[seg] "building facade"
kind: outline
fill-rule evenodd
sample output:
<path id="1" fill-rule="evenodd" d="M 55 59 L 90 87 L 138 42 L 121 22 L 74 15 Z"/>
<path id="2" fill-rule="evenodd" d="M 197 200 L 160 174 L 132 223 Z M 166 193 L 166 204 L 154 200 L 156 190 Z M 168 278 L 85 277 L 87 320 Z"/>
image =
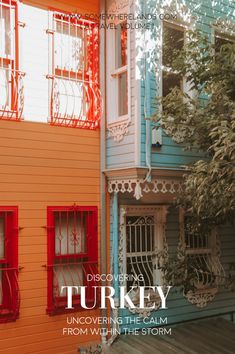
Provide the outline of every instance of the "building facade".
<path id="1" fill-rule="evenodd" d="M 124 317 L 121 329 L 151 326 L 156 326 L 156 322 L 149 320 L 148 324 L 134 322 L 134 316 L 153 318 L 159 316 L 168 317 L 168 324 L 226 313 L 229 318 L 233 317 L 235 300 L 234 293 L 219 289 L 233 261 L 235 251 L 234 234 L 234 227 L 230 226 L 215 230 L 209 235 L 204 235 L 197 238 L 185 228 L 186 214 L 174 207 L 174 200 L 182 185 L 183 165 L 204 157 L 195 151 L 185 151 L 182 143 L 183 131 L 179 132 L 177 142 L 173 142 L 166 132 L 161 131 L 151 119 L 156 109 L 156 98 L 167 95 L 170 89 L 177 86 L 187 90 L 184 78 L 178 76 L 173 72 L 164 52 L 167 38 L 172 51 L 182 46 L 185 39 L 185 32 L 190 29 L 199 29 L 209 36 L 212 42 L 234 38 L 235 30 L 234 5 L 229 0 L 222 3 L 207 1 L 113 1 L 107 2 L 107 13 L 120 14 L 109 21 L 115 21 L 116 31 L 109 27 L 106 34 L 107 62 L 106 72 L 107 98 L 106 162 L 105 171 L 108 192 L 110 196 L 109 225 L 110 255 L 111 269 L 114 275 L 127 274 L 133 279 L 121 282 L 117 280 L 113 283 L 116 289 L 121 285 L 126 285 L 128 290 L 133 286 L 150 286 L 163 285 L 161 265 L 180 251 L 185 252 L 187 258 L 193 262 L 197 278 L 194 291 L 173 289 L 168 298 L 168 310 L 151 311 L 134 309 L 119 310 L 115 315 Z M 150 300 L 145 303 L 150 306 L 154 301 L 157 305 L 160 298 L 151 293 Z M 137 290 L 132 295 L 134 303 L 139 302 L 139 294 Z M 141 274 L 143 279 L 137 280 Z M 205 273 L 200 272 L 203 267 Z"/>
<path id="2" fill-rule="evenodd" d="M 95 22 L 83 19 L 86 13 L 99 14 L 99 1 L 26 1 L 2 0 L 0 4 L 0 136 L 1 146 L 0 169 L 0 188 L 1 192 L 0 217 L 0 353 L 63 353 L 76 352 L 80 346 L 91 341 L 99 341 L 99 336 L 84 332 L 77 336 L 62 335 L 63 327 L 74 327 L 66 323 L 66 292 L 60 292 L 61 286 L 72 285 L 86 285 L 86 275 L 98 272 L 99 265 L 100 211 L 100 136 L 99 129 L 100 113 L 99 66 L 99 33 Z M 74 293 L 74 306 L 77 316 L 85 316 L 80 306 L 80 294 Z M 93 298 L 91 286 L 95 283 L 89 282 L 86 301 Z M 99 314 L 98 308 L 85 313 L 96 318 Z M 87 326 L 83 324 L 80 329 L 85 330 Z"/>

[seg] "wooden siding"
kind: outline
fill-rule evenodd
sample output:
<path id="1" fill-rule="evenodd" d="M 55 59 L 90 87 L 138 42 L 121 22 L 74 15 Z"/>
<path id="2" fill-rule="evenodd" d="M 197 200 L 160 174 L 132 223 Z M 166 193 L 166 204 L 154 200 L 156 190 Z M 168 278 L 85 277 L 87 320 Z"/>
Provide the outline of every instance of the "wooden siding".
<path id="1" fill-rule="evenodd" d="M 212 32 L 210 25 L 218 18 L 221 18 L 235 20 L 235 5 L 229 0 L 211 2 L 211 0 L 201 0 L 197 1 L 193 0 L 188 0 L 184 3 L 188 6 L 193 16 L 194 14 L 197 18 L 196 26 L 202 30 L 210 37 Z M 192 162 L 203 156 L 204 155 L 194 152 L 190 153 L 185 151 L 182 144 L 178 144 L 172 141 L 169 137 L 164 134 L 162 147 L 159 149 L 152 149 L 151 163 L 153 167 L 170 168 L 181 168 L 182 165 Z M 146 136 L 144 114 L 143 115 L 144 107 L 144 98 L 145 84 L 142 80 L 141 87 L 141 143 L 141 165 L 146 166 L 145 147 Z M 154 71 L 150 70 L 149 74 L 150 76 L 149 90 L 150 94 L 147 98 L 153 114 L 154 111 L 154 101 L 159 93 L 156 82 L 158 80 Z M 148 3 L 148 9 L 144 10 L 148 13 L 152 13 L 156 7 L 156 4 L 162 1 L 150 0 Z M 157 21 L 156 25 L 160 28 L 160 21 Z M 152 40 L 154 40 L 154 34 L 155 28 L 153 28 L 153 33 Z"/>
<path id="2" fill-rule="evenodd" d="M 78 347 L 90 341 L 100 340 L 96 335 L 62 336 L 62 328 L 70 326 L 66 324 L 66 315 L 58 315 L 51 317 L 46 314 L 47 298 L 47 272 L 44 266 L 47 262 L 47 233 L 46 229 L 47 219 L 47 206 L 52 205 L 94 205 L 99 207 L 100 198 L 99 189 L 99 168 L 100 164 L 99 149 L 99 131 L 94 131 L 57 127 L 53 127 L 47 124 L 28 122 L 14 122 L 0 121 L 0 187 L 1 205 L 17 205 L 19 209 L 19 266 L 23 267 L 19 275 L 19 282 L 21 298 L 20 315 L 19 319 L 15 322 L 0 325 L 0 353 L 4 354 L 27 353 L 49 354 L 58 353 L 76 353 Z M 75 313 L 75 316 L 99 316 L 99 310 Z M 78 325 L 74 327 L 86 328 Z"/>

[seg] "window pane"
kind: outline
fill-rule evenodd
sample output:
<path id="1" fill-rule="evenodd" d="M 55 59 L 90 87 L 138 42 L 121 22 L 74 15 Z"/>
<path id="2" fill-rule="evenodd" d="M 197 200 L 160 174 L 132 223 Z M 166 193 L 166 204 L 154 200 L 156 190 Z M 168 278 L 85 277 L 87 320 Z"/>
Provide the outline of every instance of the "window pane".
<path id="1" fill-rule="evenodd" d="M 119 96 L 119 116 L 126 115 L 128 114 L 128 89 L 127 76 L 127 72 L 124 72 L 118 76 Z"/>
<path id="2" fill-rule="evenodd" d="M 68 23 L 60 20 L 56 20 L 55 45 L 55 67 L 60 68 L 64 70 L 76 72 L 85 70 L 86 54 L 86 49 L 85 45 L 86 41 L 86 33 L 85 29 L 81 28 L 77 25 L 72 23 Z"/>
<path id="3" fill-rule="evenodd" d="M 64 265 L 55 266 L 54 269 L 54 296 L 66 296 L 66 291 L 65 288 L 62 294 L 61 292 L 61 286 L 82 286 L 83 284 L 83 275 L 82 266 L 78 264 L 67 264 L 69 265 L 64 264 Z M 76 289 L 73 289 L 73 294 L 76 295 L 80 293 L 74 290 Z"/>
<path id="4" fill-rule="evenodd" d="M 184 31 L 180 28 L 173 27 L 168 24 L 168 23 L 164 22 L 163 25 L 163 47 L 162 45 L 163 51 L 163 65 L 166 66 L 171 67 L 173 61 L 178 54 L 181 49 L 182 51 L 184 44 Z"/>
<path id="5" fill-rule="evenodd" d="M 182 89 L 182 79 L 179 75 L 171 73 L 168 73 L 163 71 L 163 97 L 167 96 L 173 88 L 177 87 L 181 89 Z"/>
<path id="6" fill-rule="evenodd" d="M 53 94 L 54 102 L 54 115 L 60 117 L 64 117 L 64 120 L 72 118 L 77 118 L 81 120 L 85 120 L 87 119 L 86 115 L 88 111 L 90 105 L 92 101 L 91 92 L 87 84 L 86 84 L 81 81 L 77 81 L 73 79 L 65 79 L 59 76 L 54 79 L 54 96 Z"/>
<path id="7" fill-rule="evenodd" d="M 5 227 L 4 218 L 2 217 L 0 217 L 0 259 L 3 259 L 5 255 Z"/>
<path id="8" fill-rule="evenodd" d="M 87 225 L 86 212 L 74 212 L 55 212 L 55 252 L 57 256 L 62 255 L 78 254 L 86 252 L 86 245 Z"/>
<path id="9" fill-rule="evenodd" d="M 124 22 L 122 23 L 117 25 L 117 28 L 115 29 L 116 37 L 116 52 L 117 50 L 116 59 L 116 68 L 119 68 L 123 66 L 127 65 L 127 33 L 126 22 Z"/>
<path id="10" fill-rule="evenodd" d="M 11 33 L 10 27 L 14 27 L 14 24 L 11 25 L 11 21 L 13 20 L 10 15 L 10 9 L 2 4 L 0 4 L 0 57 L 8 57 L 11 53 L 11 37 L 10 39 Z"/>
<path id="11" fill-rule="evenodd" d="M 186 247 L 189 248 L 193 249 L 204 248 L 208 248 L 209 246 L 208 240 L 209 236 L 209 235 L 205 233 L 203 234 L 196 232 L 191 223 L 191 218 L 188 216 L 186 216 L 185 219 L 184 224 L 185 222 L 185 237 Z"/>
<path id="12" fill-rule="evenodd" d="M 226 37 L 219 33 L 216 33 L 215 36 L 215 53 L 219 53 L 222 46 L 227 44 L 234 45 L 235 45 L 235 38 L 230 36 Z M 233 85 L 229 94 L 230 97 L 232 101 L 235 101 L 235 86 Z M 218 59 L 216 55 L 215 57 L 215 61 L 218 62 Z M 232 76 L 231 75 L 231 80 L 233 80 Z M 234 84 L 233 81 L 230 83 Z"/>
<path id="13" fill-rule="evenodd" d="M 5 110 L 10 110 L 10 87 L 11 87 L 9 84 L 11 75 L 11 71 L 9 66 L 8 65 L 4 65 L 4 63 L 1 63 L 0 68 L 0 109 Z"/>

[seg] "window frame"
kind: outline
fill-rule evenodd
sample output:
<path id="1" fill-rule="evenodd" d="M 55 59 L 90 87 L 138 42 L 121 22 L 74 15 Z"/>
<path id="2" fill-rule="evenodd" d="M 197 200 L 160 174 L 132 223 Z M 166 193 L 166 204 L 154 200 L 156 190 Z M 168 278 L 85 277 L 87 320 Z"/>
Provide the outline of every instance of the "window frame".
<path id="1" fill-rule="evenodd" d="M 113 137 L 114 141 L 120 142 L 128 132 L 128 127 L 131 121 L 131 55 L 130 46 L 131 36 L 132 31 L 129 27 L 129 22 L 128 18 L 123 20 L 114 17 L 116 19 L 109 22 L 108 23 L 110 27 L 106 29 L 107 45 L 106 55 L 107 61 L 107 75 L 106 79 L 107 87 L 109 92 L 113 92 L 113 94 L 108 96 L 107 116 L 106 117 L 107 128 L 109 137 Z M 116 68 L 117 49 L 116 42 L 116 26 L 123 22 L 127 22 L 127 64 L 119 68 Z M 119 84 L 118 80 L 121 74 L 127 72 L 127 114 L 123 115 L 119 115 Z M 118 11 L 122 14 L 128 14 L 130 5 L 128 3 L 125 7 Z M 117 15 L 117 10 L 114 11 L 111 7 L 108 11 Z"/>
<path id="2" fill-rule="evenodd" d="M 129 113 L 129 106 L 128 108 L 129 100 L 129 95 L 128 91 L 129 79 L 128 75 L 129 71 L 128 58 L 129 60 L 128 43 L 129 38 L 127 24 L 128 24 L 127 20 L 122 20 L 124 21 L 120 21 L 115 25 L 123 27 L 125 22 L 126 24 L 126 54 L 126 64 L 118 67 L 117 60 L 119 54 L 117 48 L 116 38 L 117 32 L 117 28 L 115 29 L 114 36 L 115 47 L 114 60 L 114 67 L 111 73 L 111 76 L 115 79 L 116 83 L 115 84 L 116 88 L 117 100 L 117 109 L 115 113 L 117 115 L 117 119 L 118 121 L 122 121 L 128 119 Z M 127 102 L 127 113 L 123 115 L 119 114 L 120 104 L 120 83 L 119 81 L 122 74 L 126 74 L 127 78 L 126 96 Z M 119 44 L 121 44 L 121 40 L 120 42 Z M 121 35 L 120 38 L 121 39 Z"/>
<path id="3" fill-rule="evenodd" d="M 164 205 L 158 206 L 147 206 L 121 205 L 120 208 L 123 214 L 120 218 L 120 228 L 121 232 L 119 244 L 119 249 L 122 254 L 119 265 L 120 270 L 123 274 L 127 274 L 127 260 L 128 256 L 127 247 L 126 240 L 127 242 L 126 227 L 126 218 L 129 216 L 140 216 L 138 217 L 153 216 L 154 218 L 154 241 L 152 255 L 152 262 L 153 282 L 152 286 L 163 285 L 163 275 L 162 271 L 158 268 L 158 262 L 160 262 L 159 255 L 163 250 L 166 245 L 166 240 L 165 229 L 167 213 L 168 206 Z M 127 281 L 125 280 L 122 285 L 127 287 Z"/>
<path id="4" fill-rule="evenodd" d="M 188 28 L 186 25 L 181 23 L 164 20 L 163 22 L 162 20 L 161 31 L 162 44 L 161 57 L 161 63 L 160 88 L 160 96 L 163 97 L 163 78 L 164 72 L 169 73 L 175 74 L 177 75 L 178 74 L 171 69 L 173 68 L 169 68 L 163 65 L 163 45 L 164 47 L 163 38 L 164 28 L 164 24 L 169 27 L 174 29 L 174 28 L 184 33 L 184 45 L 186 42 L 186 38 L 187 40 L 186 33 L 186 32 Z M 181 88 L 182 92 L 186 92 L 187 88 L 186 87 L 186 81 L 185 76 L 182 76 L 180 82 L 181 80 Z"/>
<path id="5" fill-rule="evenodd" d="M 82 270 L 85 274 L 84 268 L 88 269 L 87 274 L 91 271 L 93 275 L 98 273 L 98 208 L 95 206 L 82 206 L 74 205 L 72 206 L 47 206 L 47 271 L 48 275 L 47 280 L 47 313 L 50 315 L 54 315 L 70 311 L 73 312 L 82 309 L 80 305 L 80 295 L 73 295 L 73 303 L 74 309 L 70 310 L 66 310 L 67 299 L 66 296 L 60 296 L 56 297 L 54 294 L 54 267 L 57 265 L 70 265 L 69 260 L 77 261 L 71 264 L 82 265 Z M 86 238 L 87 247 L 86 252 L 82 252 L 77 254 L 70 254 L 56 255 L 56 246 L 55 239 L 56 241 L 55 228 L 55 212 L 64 212 L 68 213 L 73 212 L 86 212 L 91 214 L 87 216 L 89 219 L 89 223 Z M 83 285 L 88 287 L 87 292 L 88 297 L 86 300 L 87 303 L 93 303 L 94 297 L 92 286 L 97 285 L 93 280 L 88 282 L 84 274 L 83 281 Z M 61 261 L 61 263 L 57 263 L 56 261 Z M 64 284 L 65 286 L 72 284 Z"/>
<path id="6" fill-rule="evenodd" d="M 200 247 L 188 247 L 186 237 L 185 218 L 191 215 L 187 213 L 181 207 L 179 215 L 180 227 L 180 232 L 181 244 L 185 252 L 186 257 L 191 257 L 196 255 L 201 256 L 206 258 L 205 262 L 208 266 L 208 273 L 213 274 L 213 269 L 209 270 L 209 266 L 214 269 L 213 265 L 216 264 L 216 270 L 221 272 L 224 276 L 224 272 L 219 260 L 217 253 L 217 242 L 216 229 L 213 229 L 207 237 L 208 246 L 199 248 Z M 194 284 L 196 289 L 195 288 L 195 292 L 198 292 L 210 289 L 212 290 L 217 288 L 217 280 L 209 282 L 209 285 L 205 283 L 206 284 L 200 284 L 200 282 L 198 279 L 198 284 Z M 198 273 L 196 269 L 197 276 Z M 218 276 L 220 274 L 215 274 Z"/>
<path id="7" fill-rule="evenodd" d="M 47 77 L 49 80 L 49 97 L 50 101 L 49 108 L 49 116 L 48 121 L 51 125 L 78 128 L 91 129 L 93 130 L 98 128 L 101 116 L 101 99 L 99 79 L 99 30 L 96 22 L 87 20 L 84 18 L 78 18 L 78 15 L 70 13 L 57 11 L 49 12 L 50 25 L 51 29 L 46 30 L 49 37 L 49 73 Z M 87 65 L 87 67 L 77 71 L 71 70 L 67 68 L 56 68 L 55 63 L 55 55 L 56 45 L 55 34 L 58 33 L 56 29 L 56 25 L 59 20 L 69 25 L 67 26 L 74 25 L 80 29 L 82 28 L 86 34 L 84 41 L 86 41 L 85 45 L 87 53 L 87 59 L 82 63 Z M 83 114 L 84 108 L 80 108 L 80 113 L 76 112 L 71 114 L 66 111 L 68 107 L 65 107 L 65 112 L 60 113 L 59 100 L 60 95 L 64 95 L 67 100 L 70 95 L 68 91 L 66 95 L 60 93 L 59 88 L 56 92 L 56 80 L 68 81 L 68 87 L 70 82 L 81 85 L 80 91 L 82 92 L 82 102 L 81 107 L 83 107 L 89 102 L 89 106 L 84 116 Z M 76 95 L 73 95 L 73 108 L 75 107 Z M 89 30 L 91 32 L 88 37 Z"/>
<path id="8" fill-rule="evenodd" d="M 13 46 L 13 52 L 10 56 L 10 58 L 6 57 L 0 57 L 1 67 L 6 67 L 6 70 L 9 71 L 8 76 L 9 74 L 8 88 L 6 88 L 6 92 L 10 91 L 9 92 L 10 107 L 7 109 L 7 101 L 4 107 L 0 109 L 0 120 L 6 120 L 19 121 L 23 119 L 23 99 L 24 101 L 23 92 L 23 78 L 26 74 L 19 70 L 19 32 L 18 25 L 19 27 L 18 16 L 18 4 L 16 0 L 0 0 L 0 6 L 5 6 L 9 8 L 10 14 L 14 19 L 14 22 L 11 29 L 14 37 L 10 44 L 12 50 Z M 12 11 L 15 13 L 12 15 Z"/>
<path id="9" fill-rule="evenodd" d="M 18 206 L 0 206 L 0 217 L 4 217 L 4 256 L 0 260 L 0 264 L 1 276 L 0 280 L 2 291 L 2 295 L 0 307 L 0 323 L 15 321 L 19 316 L 19 311 L 20 301 L 18 279 L 18 270 L 19 272 L 18 263 Z M 3 272 L 5 268 L 5 274 Z"/>

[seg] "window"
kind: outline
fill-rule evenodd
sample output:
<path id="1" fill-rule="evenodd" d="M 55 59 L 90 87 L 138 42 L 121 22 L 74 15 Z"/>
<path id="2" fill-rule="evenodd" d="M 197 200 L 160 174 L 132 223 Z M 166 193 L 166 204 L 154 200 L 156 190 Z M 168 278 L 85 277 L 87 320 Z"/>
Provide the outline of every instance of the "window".
<path id="1" fill-rule="evenodd" d="M 184 224 L 184 241 L 186 255 L 190 260 L 189 264 L 194 274 L 193 280 L 193 284 L 197 290 L 211 288 L 216 288 L 218 284 L 223 280 L 224 273 L 217 254 L 216 251 L 216 242 L 217 242 L 215 229 L 214 231 L 202 234 L 198 232 L 196 232 L 192 225 L 192 218 L 188 215 L 182 212 L 181 216 Z"/>
<path id="2" fill-rule="evenodd" d="M 153 285 L 153 273 L 154 239 L 154 231 L 155 225 L 154 216 L 151 215 L 147 216 L 126 216 L 126 246 L 127 268 L 127 274 L 132 275 L 137 277 L 142 274 L 143 279 L 139 283 L 140 286 L 149 286 Z M 127 289 L 130 290 L 133 282 L 129 280 L 127 284 Z"/>
<path id="3" fill-rule="evenodd" d="M 113 74 L 117 78 L 118 82 L 118 116 L 120 117 L 124 116 L 128 114 L 128 87 L 127 56 L 127 23 L 123 22 L 118 24 L 116 30 L 115 36 L 116 48 L 116 53 L 115 70 Z"/>
<path id="4" fill-rule="evenodd" d="M 162 73 L 162 96 L 164 97 L 168 95 L 173 88 L 177 87 L 183 90 L 183 77 L 173 70 L 172 65 L 174 60 L 183 48 L 184 44 L 184 27 L 174 25 L 167 22 L 163 22 L 163 41 L 162 52 L 163 50 L 162 59 L 163 70 Z"/>
<path id="5" fill-rule="evenodd" d="M 18 317 L 19 311 L 19 299 L 18 276 L 18 235 L 17 212 L 17 207 L 0 207 L 0 323 L 4 322 L 13 321 Z"/>
<path id="6" fill-rule="evenodd" d="M 113 87 L 115 91 L 116 98 L 115 99 L 115 104 L 117 108 L 114 107 L 112 114 L 114 116 L 113 120 L 123 120 L 127 118 L 128 112 L 128 56 L 127 41 L 128 37 L 127 22 L 125 21 L 117 24 L 115 29 L 109 30 L 112 31 L 112 38 L 110 38 L 114 43 L 114 53 L 109 55 L 113 55 L 112 62 L 111 76 L 115 82 Z"/>
<path id="7" fill-rule="evenodd" d="M 87 274 L 97 274 L 98 249 L 97 230 L 97 207 L 85 207 L 73 206 L 71 207 L 48 207 L 48 306 L 47 310 L 49 314 L 54 314 L 64 312 L 67 304 L 66 291 L 61 294 L 61 286 L 87 286 L 87 298 L 85 302 L 94 301 L 93 286 L 96 285 L 93 281 L 87 281 Z M 73 305 L 76 309 L 80 308 L 80 295 L 74 292 Z"/>
<path id="8" fill-rule="evenodd" d="M 119 266 L 123 273 L 129 276 L 125 284 L 127 286 L 127 290 L 130 290 L 132 286 L 145 286 L 145 287 L 161 285 L 162 283 L 162 275 L 159 266 L 160 259 L 159 259 L 158 254 L 162 251 L 165 244 L 165 237 L 164 224 L 166 223 L 167 207 L 163 206 L 156 207 L 146 206 L 125 206 L 121 208 L 121 215 L 123 210 L 125 211 L 124 224 L 120 226 L 121 233 L 120 237 L 122 245 L 120 246 L 121 252 L 121 260 L 122 258 L 124 263 Z M 138 302 L 138 294 L 135 294 L 136 298 L 131 300 Z M 151 298 L 156 295 L 150 289 Z"/>
<path id="9" fill-rule="evenodd" d="M 93 23 L 83 20 L 78 20 L 76 16 L 54 13 L 53 16 L 53 30 L 47 30 L 53 37 L 51 46 L 52 56 L 52 64 L 51 75 L 47 75 L 51 82 L 51 94 L 50 123 L 53 125 L 61 125 L 70 127 L 74 127 L 94 129 L 98 126 L 100 117 L 101 103 L 99 85 L 99 62 L 98 27 Z"/>
<path id="10" fill-rule="evenodd" d="M 215 34 L 215 51 L 218 52 L 219 52 L 222 46 L 228 44 L 234 44 L 235 42 L 235 38 L 231 36 L 227 36 L 220 33 L 216 31 Z"/>
<path id="11" fill-rule="evenodd" d="M 18 70 L 17 47 L 17 24 L 18 26 L 16 15 L 16 1 L 10 1 L 0 1 L 0 119 L 19 120 L 22 118 L 23 108 L 23 83 L 22 81 L 24 74 Z"/>
<path id="12" fill-rule="evenodd" d="M 235 37 L 227 35 L 225 35 L 219 32 L 215 31 L 215 62 L 216 60 L 216 54 L 219 53 L 222 47 L 222 46 L 230 44 L 231 45 L 235 45 Z M 232 101 L 235 101 L 235 88 L 233 89 L 232 89 L 230 94 L 229 94 Z M 231 76 L 231 80 L 233 80 L 232 75 Z M 232 82 L 233 84 L 233 81 Z"/>

